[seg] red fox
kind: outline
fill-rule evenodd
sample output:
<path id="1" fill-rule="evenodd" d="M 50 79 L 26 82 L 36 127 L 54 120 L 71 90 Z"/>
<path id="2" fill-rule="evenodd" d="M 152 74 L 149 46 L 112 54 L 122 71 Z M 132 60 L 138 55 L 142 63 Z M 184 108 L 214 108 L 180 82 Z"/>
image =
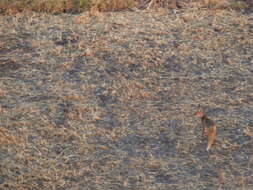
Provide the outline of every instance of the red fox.
<path id="1" fill-rule="evenodd" d="M 215 122 L 208 118 L 205 114 L 202 108 L 199 108 L 197 112 L 194 114 L 198 117 L 201 118 L 202 126 L 202 137 L 208 136 L 208 141 L 207 150 L 208 152 L 211 147 L 211 146 L 215 144 L 215 142 L 217 134 L 217 128 Z"/>

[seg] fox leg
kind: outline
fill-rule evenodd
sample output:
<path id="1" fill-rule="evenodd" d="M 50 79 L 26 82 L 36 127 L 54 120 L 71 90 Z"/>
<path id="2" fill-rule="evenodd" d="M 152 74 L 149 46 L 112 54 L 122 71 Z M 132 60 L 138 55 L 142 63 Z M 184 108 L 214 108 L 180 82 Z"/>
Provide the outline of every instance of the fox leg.
<path id="1" fill-rule="evenodd" d="M 216 140 L 217 132 L 216 126 L 213 126 L 208 133 L 208 143 L 206 151 L 207 150 L 208 152 L 211 147 L 212 146 L 214 145 Z"/>
<path id="2" fill-rule="evenodd" d="M 202 130 L 202 138 L 204 138 L 204 137 L 208 136 L 209 130 L 208 128 L 203 127 Z"/>

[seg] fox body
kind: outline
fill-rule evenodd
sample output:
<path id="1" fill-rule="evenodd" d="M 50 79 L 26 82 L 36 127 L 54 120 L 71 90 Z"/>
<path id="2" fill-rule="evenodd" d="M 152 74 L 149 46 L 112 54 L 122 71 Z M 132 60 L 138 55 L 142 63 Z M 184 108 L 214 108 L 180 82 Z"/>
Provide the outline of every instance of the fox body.
<path id="1" fill-rule="evenodd" d="M 195 114 L 197 117 L 201 118 L 202 128 L 202 137 L 208 136 L 206 137 L 208 137 L 208 141 L 207 150 L 208 151 L 215 142 L 217 133 L 217 128 L 214 121 L 208 118 L 205 114 L 203 110 L 203 109 L 200 108 Z"/>

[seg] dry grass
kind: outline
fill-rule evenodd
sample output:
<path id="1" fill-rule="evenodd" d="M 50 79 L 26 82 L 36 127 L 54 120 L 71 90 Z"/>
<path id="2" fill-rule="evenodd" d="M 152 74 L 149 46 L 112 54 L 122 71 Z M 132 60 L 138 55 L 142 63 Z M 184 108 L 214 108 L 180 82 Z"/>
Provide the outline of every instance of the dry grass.
<path id="1" fill-rule="evenodd" d="M 93 6 L 97 7 L 99 9 L 97 10 L 104 11 L 109 11 L 120 10 L 133 7 L 135 5 L 135 1 L 133 0 L 93 0 L 92 2 Z"/>
<path id="2" fill-rule="evenodd" d="M 111 11 L 128 10 L 134 8 L 145 9 L 162 8 L 160 7 L 174 9 L 190 7 L 207 7 L 215 9 L 232 9 L 243 10 L 252 8 L 253 3 L 249 0 L 194 0 L 42 0 L 0 0 L 0 13 L 4 13 L 15 14 L 19 12 L 26 11 L 46 12 L 55 13 L 66 13 L 81 12 L 89 10 L 96 10 L 104 12 Z"/>
<path id="3" fill-rule="evenodd" d="M 34 0 L 30 1 L 24 0 L 19 1 L 15 0 L 2 0 L 0 3 L 0 10 L 2 10 L 9 13 L 15 13 L 20 12 L 24 10 L 30 10 L 40 12 L 62 13 L 63 12 L 74 12 L 72 11 L 78 12 L 87 10 L 92 7 L 94 8 L 95 7 L 101 11 L 110 11 L 119 10 L 123 9 L 130 8 L 135 5 L 135 1 L 133 0 L 44 0 L 42 1 L 38 0 Z"/>
<path id="4" fill-rule="evenodd" d="M 18 1 L 16 0 L 2 0 L 0 3 L 0 10 L 4 10 L 6 12 L 11 13 L 15 13 L 20 12 L 24 10 L 40 12 L 61 13 L 66 12 L 86 10 L 91 6 L 91 0 L 42 0 L 44 1 L 38 0 L 31 0 L 33 1 L 23 0 Z"/>
<path id="5" fill-rule="evenodd" d="M 53 15 L 31 12 L 0 16 L 0 23 L 0 49 L 0 189 L 34 189 L 172 189 L 253 189 L 253 151 L 252 146 L 253 122 L 252 118 L 253 84 L 252 76 L 253 52 L 252 22 L 253 14 L 244 14 L 240 12 L 225 10 L 208 10 L 191 8 L 176 12 L 152 10 L 126 12 L 69 14 Z M 192 115 L 200 103 L 217 125 L 217 144 L 207 153 L 206 142 L 201 139 L 200 121 Z"/>

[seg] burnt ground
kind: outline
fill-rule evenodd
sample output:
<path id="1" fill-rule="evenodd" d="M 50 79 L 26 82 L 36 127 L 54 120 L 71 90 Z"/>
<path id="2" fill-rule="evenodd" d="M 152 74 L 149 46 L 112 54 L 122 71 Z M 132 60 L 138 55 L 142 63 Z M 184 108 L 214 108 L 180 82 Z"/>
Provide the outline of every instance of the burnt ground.
<path id="1" fill-rule="evenodd" d="M 12 16 L 0 16 L 0 114 L 0 189 L 54 189 L 58 190 L 111 189 L 136 189 L 141 190 L 162 189 L 201 189 L 205 190 L 218 189 L 253 189 L 253 33 L 253 14 L 247 14 L 226 10 L 213 11 L 200 9 L 186 9 L 174 13 L 168 10 L 104 13 L 73 15 L 53 15 L 34 13 L 23 13 Z M 206 140 L 201 138 L 200 120 L 192 115 L 199 105 L 204 106 L 208 116 L 214 120 L 218 127 L 218 142 L 208 153 L 206 150 Z"/>

